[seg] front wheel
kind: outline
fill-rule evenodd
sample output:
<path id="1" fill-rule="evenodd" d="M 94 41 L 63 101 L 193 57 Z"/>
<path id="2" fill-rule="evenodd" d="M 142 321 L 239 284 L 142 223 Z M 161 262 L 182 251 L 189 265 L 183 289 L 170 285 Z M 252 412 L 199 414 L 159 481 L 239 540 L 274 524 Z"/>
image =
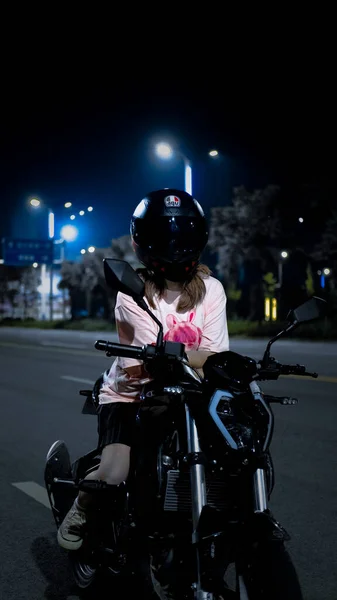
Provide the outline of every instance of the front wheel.
<path id="1" fill-rule="evenodd" d="M 97 566 L 91 563 L 87 556 L 80 549 L 79 551 L 69 553 L 70 562 L 75 582 L 78 587 L 83 590 L 88 590 L 93 588 L 96 583 L 97 577 Z"/>
<path id="2" fill-rule="evenodd" d="M 249 600 L 303 600 L 301 589 L 297 574 L 291 558 L 283 543 L 273 542 L 261 544 L 256 548 L 252 550 L 251 555 L 241 569 Z"/>

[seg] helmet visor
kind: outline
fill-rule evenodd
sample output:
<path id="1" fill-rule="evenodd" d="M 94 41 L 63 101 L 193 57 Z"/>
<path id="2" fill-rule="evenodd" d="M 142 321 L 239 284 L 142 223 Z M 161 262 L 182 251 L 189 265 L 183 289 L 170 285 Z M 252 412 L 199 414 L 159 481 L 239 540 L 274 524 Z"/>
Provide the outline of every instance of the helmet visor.
<path id="1" fill-rule="evenodd" d="M 203 250 L 207 242 L 208 236 L 205 221 L 199 218 L 187 217 L 158 217 L 150 229 L 147 223 L 144 228 L 145 222 L 140 219 L 137 224 L 137 233 L 134 240 L 144 248 L 146 247 L 151 254 L 159 256 L 167 260 L 182 260 L 186 257 L 193 255 L 199 255 Z"/>

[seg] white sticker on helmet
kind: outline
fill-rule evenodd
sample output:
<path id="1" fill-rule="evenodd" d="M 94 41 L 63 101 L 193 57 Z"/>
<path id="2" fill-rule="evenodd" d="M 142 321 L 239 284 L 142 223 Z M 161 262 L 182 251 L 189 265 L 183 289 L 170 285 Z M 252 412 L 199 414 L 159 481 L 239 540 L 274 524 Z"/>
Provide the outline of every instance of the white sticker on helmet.
<path id="1" fill-rule="evenodd" d="M 181 201 L 179 197 L 172 195 L 168 195 L 170 196 L 165 197 L 164 200 L 166 207 L 174 207 L 172 208 L 180 207 L 181 205 Z"/>

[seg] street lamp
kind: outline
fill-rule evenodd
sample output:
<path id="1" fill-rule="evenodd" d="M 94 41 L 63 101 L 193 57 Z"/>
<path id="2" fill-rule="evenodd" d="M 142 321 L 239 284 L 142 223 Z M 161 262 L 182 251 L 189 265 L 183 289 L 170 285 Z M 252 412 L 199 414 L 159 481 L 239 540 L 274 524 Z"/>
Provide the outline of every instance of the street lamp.
<path id="1" fill-rule="evenodd" d="M 53 239 L 54 237 L 54 214 L 52 210 L 48 208 L 48 235 L 49 239 Z M 30 200 L 30 205 L 34 208 L 39 208 L 41 205 L 41 201 L 35 198 L 34 198 Z"/>
<path id="2" fill-rule="evenodd" d="M 94 253 L 96 248 L 92 246 L 91 245 L 88 249 L 89 254 L 90 253 Z"/>
<path id="3" fill-rule="evenodd" d="M 163 142 L 159 142 L 156 146 L 155 150 L 157 155 L 161 158 L 165 160 L 172 158 L 173 154 L 173 150 L 171 146 L 167 143 Z"/>
<path id="4" fill-rule="evenodd" d="M 326 277 L 330 275 L 331 273 L 331 269 L 329 268 L 324 268 L 322 272 L 322 270 L 318 270 L 317 272 L 320 277 L 320 284 L 322 289 L 324 289 L 326 284 Z"/>
<path id="5" fill-rule="evenodd" d="M 53 321 L 53 260 L 50 265 L 50 273 L 49 300 L 49 304 L 50 320 Z M 48 235 L 49 239 L 53 240 L 55 233 L 55 225 L 54 212 L 48 207 Z M 40 200 L 34 198 L 30 200 L 30 205 L 35 208 L 40 208 L 41 204 Z M 46 264 L 42 264 L 41 279 L 45 281 L 46 275 Z M 44 315 L 44 310 L 42 307 L 42 311 Z"/>
<path id="6" fill-rule="evenodd" d="M 61 240 L 57 241 L 54 241 L 55 231 L 55 216 L 53 211 L 48 207 L 48 233 L 49 239 L 53 240 L 53 243 L 62 243 L 61 252 L 61 261 L 53 261 L 50 265 L 50 289 L 49 294 L 50 316 L 50 320 L 53 321 L 53 264 L 57 262 L 62 262 L 64 259 L 64 242 L 66 241 L 70 242 L 75 240 L 78 235 L 78 229 L 70 224 L 64 225 L 61 230 Z M 30 205 L 35 209 L 39 208 L 42 204 L 40 200 L 36 198 L 32 198 L 30 201 Z M 41 277 L 44 281 L 46 277 L 46 265 L 42 265 Z M 64 205 L 65 208 L 72 208 L 72 203 L 67 201 Z M 70 218 L 71 221 L 75 220 L 76 215 L 71 213 Z M 86 213 L 83 209 L 78 213 L 82 216 Z M 89 206 L 87 210 L 92 213 L 93 207 Z M 89 252 L 94 252 L 96 248 L 92 247 L 93 249 Z"/>
<path id="7" fill-rule="evenodd" d="M 174 150 L 183 161 L 184 165 L 185 191 L 192 195 L 192 168 L 191 161 L 179 150 Z M 171 145 L 165 142 L 159 142 L 155 147 L 155 151 L 158 157 L 164 160 L 167 160 L 172 158 L 174 154 L 174 151 Z M 212 157 L 218 156 L 218 150 L 211 150 L 208 154 Z"/>
<path id="8" fill-rule="evenodd" d="M 179 150 L 177 153 L 182 159 L 184 163 L 185 183 L 185 191 L 192 195 L 192 169 L 191 164 L 188 158 L 182 153 Z M 174 154 L 173 148 L 168 143 L 164 142 L 160 142 L 155 146 L 155 151 L 158 157 L 164 160 L 168 160 L 172 158 Z"/>
<path id="9" fill-rule="evenodd" d="M 284 261 L 287 257 L 288 259 L 288 252 L 284 250 L 280 252 L 280 258 L 278 262 L 278 282 L 277 287 L 280 289 L 282 287 L 283 279 L 283 259 Z"/>
<path id="10" fill-rule="evenodd" d="M 33 198 L 33 199 L 30 200 L 30 205 L 35 208 L 39 207 L 41 203 L 38 199 Z"/>

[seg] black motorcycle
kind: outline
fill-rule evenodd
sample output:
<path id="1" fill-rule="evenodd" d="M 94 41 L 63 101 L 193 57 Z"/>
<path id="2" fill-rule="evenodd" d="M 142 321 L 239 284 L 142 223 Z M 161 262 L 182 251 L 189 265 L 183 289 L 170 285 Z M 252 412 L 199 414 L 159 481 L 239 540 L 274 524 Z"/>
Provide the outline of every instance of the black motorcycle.
<path id="1" fill-rule="evenodd" d="M 108 355 L 142 359 L 153 379 L 143 390 L 137 416 L 139 439 L 131 453 L 131 468 L 127 481 L 116 487 L 101 481 L 85 481 L 85 476 L 98 467 L 100 455 L 97 449 L 80 458 L 72 466 L 66 444 L 59 440 L 51 446 L 46 459 L 45 482 L 57 527 L 59 526 L 80 489 L 95 494 L 94 507 L 89 515 L 83 546 L 78 550 L 69 554 L 76 582 L 80 588 L 90 589 L 102 572 L 115 576 L 134 574 L 140 554 L 146 555 L 146 572 L 159 596 L 203 600 L 234 598 L 238 600 L 302 600 L 302 595 L 297 575 L 284 543 L 291 538 L 267 507 L 274 485 L 274 471 L 269 449 L 272 438 L 274 419 L 271 404 L 294 405 L 296 398 L 271 396 L 263 393 L 257 382 L 291 374 L 318 377 L 300 365 L 282 365 L 270 356 L 271 344 L 300 324 L 322 317 L 326 301 L 314 297 L 289 313 L 287 327 L 268 343 L 263 359 L 259 362 L 230 351 L 211 355 L 203 366 L 204 378 L 187 363 L 183 344 L 163 341 L 163 327 L 144 302 L 144 284 L 127 262 L 105 258 L 104 267 L 107 284 L 113 289 L 129 295 L 158 325 L 157 345 L 139 347 L 122 345 L 100 340 L 94 346 Z M 79 392 L 87 398 L 82 412 L 96 414 L 101 377 L 92 390 Z M 162 427 L 154 427 L 149 415 L 154 406 L 163 414 Z"/>

